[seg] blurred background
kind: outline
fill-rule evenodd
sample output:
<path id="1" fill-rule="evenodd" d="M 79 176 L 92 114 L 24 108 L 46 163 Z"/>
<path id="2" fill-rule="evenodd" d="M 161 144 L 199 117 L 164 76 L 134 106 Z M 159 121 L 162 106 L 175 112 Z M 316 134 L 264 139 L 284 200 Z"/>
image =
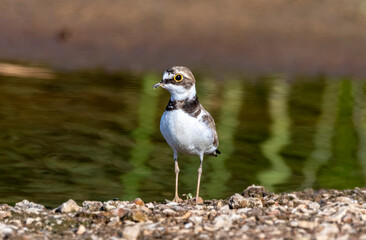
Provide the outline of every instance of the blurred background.
<path id="1" fill-rule="evenodd" d="M 366 180 L 366 102 L 364 76 L 366 72 L 366 0 L 342 1 L 334 0 L 316 1 L 281 0 L 277 1 L 183 1 L 124 1 L 108 0 L 52 1 L 0 0 L 0 203 L 14 203 L 25 198 L 53 207 L 70 198 L 77 200 L 108 200 L 114 198 L 129 200 L 139 197 L 146 201 L 160 201 L 174 198 L 174 163 L 171 150 L 160 134 L 159 121 L 169 98 L 169 93 L 161 89 L 153 91 L 152 85 L 160 81 L 163 71 L 174 65 L 188 66 L 195 74 L 200 101 L 215 119 L 219 135 L 221 155 L 217 158 L 206 158 L 203 168 L 202 191 L 203 198 L 224 198 L 253 184 L 260 184 L 275 192 L 301 190 L 308 188 L 343 188 L 364 187 Z M 194 157 L 180 156 L 180 193 L 195 193 L 199 159 Z"/>

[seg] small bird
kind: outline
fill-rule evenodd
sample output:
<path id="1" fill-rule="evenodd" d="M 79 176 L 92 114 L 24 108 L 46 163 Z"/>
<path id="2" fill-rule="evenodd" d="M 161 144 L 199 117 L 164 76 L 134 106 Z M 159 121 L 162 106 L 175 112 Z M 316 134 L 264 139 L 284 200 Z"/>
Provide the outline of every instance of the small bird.
<path id="1" fill-rule="evenodd" d="M 214 120 L 208 111 L 206 111 L 200 103 L 196 94 L 195 79 L 192 73 L 187 67 L 179 66 L 174 66 L 164 72 L 163 79 L 152 87 L 154 88 L 161 87 L 166 89 L 170 92 L 171 97 L 165 110 L 161 118 L 160 125 L 160 130 L 163 136 L 173 151 L 173 155 L 175 163 L 175 174 L 176 174 L 174 202 L 181 202 L 178 193 L 178 176 L 180 170 L 178 164 L 178 153 L 200 156 L 200 165 L 198 169 L 198 176 L 197 189 L 195 201 L 202 204 L 203 200 L 199 196 L 200 183 L 202 171 L 202 166 L 204 155 L 213 156 L 217 157 L 220 152 L 217 148 L 219 144 Z"/>

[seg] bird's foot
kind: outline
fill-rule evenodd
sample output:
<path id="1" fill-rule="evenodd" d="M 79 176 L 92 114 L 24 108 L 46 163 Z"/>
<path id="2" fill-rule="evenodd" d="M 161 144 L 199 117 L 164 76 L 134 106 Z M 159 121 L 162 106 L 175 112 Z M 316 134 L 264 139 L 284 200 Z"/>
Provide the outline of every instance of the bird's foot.
<path id="1" fill-rule="evenodd" d="M 171 201 L 174 202 L 179 203 L 183 202 L 183 200 L 177 196 L 175 196 L 175 198 Z"/>
<path id="2" fill-rule="evenodd" d="M 198 204 L 203 204 L 203 199 L 202 198 L 198 196 L 199 197 L 195 197 L 195 202 Z"/>

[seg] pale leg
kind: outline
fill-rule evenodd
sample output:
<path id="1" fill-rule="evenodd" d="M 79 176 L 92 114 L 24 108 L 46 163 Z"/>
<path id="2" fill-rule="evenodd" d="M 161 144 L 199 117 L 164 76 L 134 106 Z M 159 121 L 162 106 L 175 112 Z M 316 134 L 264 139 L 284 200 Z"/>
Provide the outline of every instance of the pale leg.
<path id="1" fill-rule="evenodd" d="M 198 177 L 197 188 L 196 197 L 195 199 L 197 203 L 203 203 L 203 199 L 199 197 L 200 181 L 201 181 L 202 169 L 203 158 L 203 154 L 201 154 L 200 159 L 200 165 L 198 169 Z"/>
<path id="2" fill-rule="evenodd" d="M 182 202 L 182 199 L 179 198 L 178 193 L 178 177 L 180 169 L 179 168 L 177 158 L 177 154 L 178 153 L 174 152 L 175 169 L 176 178 L 175 183 L 175 196 L 173 200 L 175 202 Z"/>

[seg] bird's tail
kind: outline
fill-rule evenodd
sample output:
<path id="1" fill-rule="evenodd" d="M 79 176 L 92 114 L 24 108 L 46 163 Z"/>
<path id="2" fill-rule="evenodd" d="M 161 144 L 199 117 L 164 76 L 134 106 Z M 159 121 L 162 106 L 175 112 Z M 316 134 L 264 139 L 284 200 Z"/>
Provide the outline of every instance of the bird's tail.
<path id="1" fill-rule="evenodd" d="M 222 154 L 221 153 L 217 148 L 212 154 L 211 156 L 217 157 L 218 154 Z"/>

